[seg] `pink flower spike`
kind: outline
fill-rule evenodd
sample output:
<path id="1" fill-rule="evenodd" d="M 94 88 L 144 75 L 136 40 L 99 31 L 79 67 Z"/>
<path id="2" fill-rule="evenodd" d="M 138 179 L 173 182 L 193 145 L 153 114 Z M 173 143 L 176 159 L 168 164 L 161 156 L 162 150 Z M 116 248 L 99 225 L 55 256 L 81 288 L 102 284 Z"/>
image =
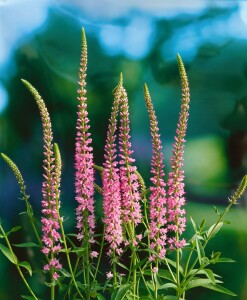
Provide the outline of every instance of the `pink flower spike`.
<path id="1" fill-rule="evenodd" d="M 141 223 L 142 216 L 141 212 L 140 199 L 141 199 L 139 189 L 140 191 L 140 186 L 136 172 L 136 167 L 131 164 L 136 161 L 132 158 L 133 150 L 131 150 L 130 133 L 130 129 L 129 110 L 127 94 L 125 89 L 121 86 L 120 109 L 120 118 L 119 139 L 120 175 L 120 180 L 122 199 L 122 215 L 123 221 L 127 223 L 129 222 L 133 225 L 136 226 Z"/>
<path id="2" fill-rule="evenodd" d="M 152 176 L 149 180 L 153 183 L 150 189 L 151 192 L 149 197 L 150 201 L 150 238 L 152 242 L 152 246 L 157 252 L 159 257 L 163 257 L 165 253 L 165 249 L 167 237 L 166 235 L 167 231 L 165 227 L 167 222 L 167 212 L 166 207 L 167 201 L 165 188 L 164 175 L 164 168 L 162 146 L 159 131 L 157 118 L 155 113 L 151 98 L 147 85 L 145 83 L 144 88 L 144 93 L 147 109 L 149 114 L 150 126 L 152 141 L 152 149 L 151 172 Z"/>
<path id="3" fill-rule="evenodd" d="M 27 87 L 33 95 L 35 99 L 39 109 L 41 117 L 43 130 L 44 149 L 43 170 L 44 170 L 43 175 L 42 191 L 43 199 L 41 202 L 42 206 L 42 215 L 41 219 L 43 236 L 42 239 L 44 246 L 41 251 L 47 256 L 49 263 L 53 256 L 53 248 L 58 246 L 60 244 L 58 242 L 61 236 L 59 232 L 60 228 L 59 221 L 60 196 L 60 192 L 59 188 L 60 186 L 61 170 L 57 165 L 55 161 L 54 147 L 58 149 L 58 147 L 53 144 L 53 135 L 51 122 L 49 114 L 44 101 L 35 88 L 31 84 L 24 80 L 22 80 Z M 49 271 L 48 264 L 44 266 L 44 271 Z"/>
<path id="4" fill-rule="evenodd" d="M 169 231 L 174 232 L 176 237 L 169 239 L 170 249 L 175 249 L 184 247 L 185 241 L 183 240 L 179 241 L 179 235 L 181 235 L 185 229 L 186 223 L 186 219 L 182 216 L 185 214 L 185 210 L 180 208 L 185 204 L 184 191 L 184 171 L 182 170 L 183 164 L 183 158 L 185 139 L 188 120 L 189 112 L 188 114 L 189 108 L 190 97 L 188 81 L 185 69 L 182 61 L 180 56 L 178 54 L 178 62 L 181 80 L 182 90 L 182 101 L 180 114 L 176 132 L 175 141 L 173 145 L 172 155 L 171 160 L 171 164 L 172 172 L 169 173 L 168 188 L 168 220 L 169 224 L 168 227 Z"/>
<path id="5" fill-rule="evenodd" d="M 115 91 L 114 102 L 112 108 L 111 117 L 110 117 L 107 135 L 105 147 L 105 156 L 104 154 L 105 161 L 103 164 L 103 168 L 102 178 L 103 184 L 102 188 L 103 194 L 103 204 L 104 216 L 103 221 L 106 227 L 105 233 L 105 237 L 106 241 L 110 244 L 110 250 L 107 254 L 111 255 L 117 252 L 118 256 L 121 252 L 119 247 L 123 240 L 122 226 L 121 215 L 121 202 L 120 185 L 118 164 L 116 160 L 116 140 L 117 118 L 118 113 L 119 109 L 120 92 L 120 88 L 122 84 L 122 76 L 118 85 Z"/>
<path id="6" fill-rule="evenodd" d="M 92 143 L 91 135 L 89 132 L 90 127 L 89 122 L 87 108 L 86 85 L 87 55 L 87 46 L 85 33 L 83 29 L 82 34 L 82 48 L 80 64 L 78 98 L 78 115 L 76 128 L 77 132 L 75 147 L 75 190 L 76 196 L 75 198 L 78 204 L 76 212 L 78 235 L 78 240 L 85 239 L 90 242 L 93 238 L 95 227 L 94 198 L 94 180 L 93 157 L 91 142 Z"/>

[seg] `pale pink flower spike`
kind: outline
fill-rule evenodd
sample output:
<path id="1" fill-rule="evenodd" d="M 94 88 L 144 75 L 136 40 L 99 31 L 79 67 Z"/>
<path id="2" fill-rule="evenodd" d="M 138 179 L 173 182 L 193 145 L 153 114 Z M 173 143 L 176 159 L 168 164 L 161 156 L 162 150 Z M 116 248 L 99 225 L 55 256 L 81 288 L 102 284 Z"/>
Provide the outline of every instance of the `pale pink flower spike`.
<path id="1" fill-rule="evenodd" d="M 130 222 L 136 226 L 140 223 L 142 218 L 140 202 L 140 185 L 138 181 L 138 177 L 136 173 L 136 166 L 131 165 L 136 161 L 132 158 L 133 150 L 131 150 L 130 133 L 130 128 L 129 111 L 128 100 L 126 91 L 122 86 L 121 90 L 120 107 L 120 120 L 119 139 L 120 175 L 120 179 L 122 199 L 122 209 L 123 221 L 126 223 Z"/>
<path id="2" fill-rule="evenodd" d="M 186 224 L 185 211 L 186 210 L 181 207 L 185 205 L 184 190 L 184 170 L 182 170 L 183 164 L 183 159 L 185 139 L 188 120 L 189 112 L 188 114 L 189 109 L 190 95 L 188 81 L 184 66 L 180 56 L 178 54 L 178 62 L 181 80 L 182 90 L 182 101 L 180 114 L 176 132 L 175 141 L 173 145 L 172 155 L 171 160 L 171 164 L 172 170 L 169 174 L 168 185 L 168 228 L 170 232 L 174 232 L 175 236 L 170 238 L 168 241 L 170 245 L 170 249 L 175 249 L 182 248 L 186 243 L 184 239 L 179 240 L 179 236 L 184 232 Z"/>
<path id="3" fill-rule="evenodd" d="M 117 118 L 118 112 L 119 110 L 120 90 L 122 83 L 122 77 L 117 88 L 116 88 L 113 106 L 108 129 L 104 155 L 105 161 L 103 164 L 102 182 L 103 182 L 102 188 L 103 194 L 103 204 L 104 216 L 103 221 L 106 227 L 105 232 L 105 237 L 106 241 L 110 244 L 110 248 L 108 252 L 108 256 L 116 253 L 119 255 L 121 254 L 122 250 L 120 246 L 123 240 L 122 226 L 121 213 L 121 203 L 120 184 L 118 163 L 116 160 L 116 140 Z"/>
<path id="4" fill-rule="evenodd" d="M 149 114 L 150 126 L 152 141 L 152 151 L 151 170 L 152 176 L 149 180 L 153 183 L 150 189 L 151 192 L 149 197 L 150 201 L 149 207 L 150 209 L 150 236 L 151 242 L 150 247 L 157 252 L 158 256 L 162 259 L 166 253 L 167 228 L 166 230 L 167 216 L 167 211 L 166 207 L 167 203 L 165 187 L 164 176 L 165 175 L 163 170 L 164 168 L 162 146 L 159 132 L 158 123 L 148 88 L 146 84 L 144 86 L 144 92 L 147 109 Z"/>
<path id="5" fill-rule="evenodd" d="M 43 200 L 41 201 L 42 209 L 42 215 L 41 219 L 43 236 L 42 239 L 44 246 L 41 251 L 48 257 L 48 263 L 42 268 L 45 271 L 60 269 L 62 267 L 58 260 L 54 257 L 61 249 L 60 240 L 61 236 L 59 232 L 60 227 L 59 220 L 59 214 L 58 210 L 60 207 L 60 203 L 59 199 L 60 193 L 59 189 L 60 185 L 60 173 L 56 171 L 54 152 L 53 136 L 51 123 L 49 113 L 43 100 L 35 88 L 31 84 L 24 80 L 22 80 L 23 82 L 34 96 L 40 112 L 43 129 L 44 150 L 43 171 L 44 169 L 43 176 L 42 190 Z M 52 279 L 56 279 L 60 276 L 55 272 Z"/>
<path id="6" fill-rule="evenodd" d="M 91 145 L 92 141 L 89 131 L 90 128 L 87 109 L 86 85 L 87 55 L 87 47 L 85 33 L 83 29 L 82 36 L 82 51 L 80 64 L 79 77 L 78 101 L 79 101 L 78 108 L 78 115 L 76 128 L 77 132 L 75 148 L 75 190 L 76 196 L 75 198 L 78 203 L 76 210 L 78 236 L 77 234 L 78 240 L 87 239 L 88 242 L 93 243 L 95 238 L 93 238 L 95 227 L 94 198 L 94 179 L 93 156 L 93 149 Z"/>

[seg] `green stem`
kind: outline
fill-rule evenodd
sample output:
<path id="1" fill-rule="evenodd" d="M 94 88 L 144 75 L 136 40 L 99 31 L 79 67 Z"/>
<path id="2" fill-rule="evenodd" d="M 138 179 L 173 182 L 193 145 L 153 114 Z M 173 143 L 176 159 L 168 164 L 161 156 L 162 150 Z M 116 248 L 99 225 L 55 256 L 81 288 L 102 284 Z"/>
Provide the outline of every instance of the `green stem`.
<path id="1" fill-rule="evenodd" d="M 76 262 L 74 268 L 74 270 L 72 270 L 72 274 L 75 274 L 79 264 L 80 259 L 81 258 L 77 257 Z M 73 277 L 70 281 L 68 288 L 64 296 L 63 300 L 65 300 L 69 292 L 71 284 L 74 282 Z"/>
<path id="2" fill-rule="evenodd" d="M 99 256 L 98 258 L 96 267 L 94 276 L 93 277 L 93 282 L 95 282 L 97 275 L 101 259 L 103 251 L 104 244 L 105 234 L 105 230 L 106 226 L 104 223 L 103 230 L 102 239 L 100 249 Z"/>
<path id="3" fill-rule="evenodd" d="M 146 281 L 143 275 L 144 270 L 146 269 L 147 263 L 145 263 L 145 265 L 144 265 L 142 270 L 141 267 L 139 267 L 140 273 L 146 288 L 150 296 L 153 296 L 151 292 L 150 293 L 150 289 L 146 283 Z"/>
<path id="4" fill-rule="evenodd" d="M 55 285 L 53 284 L 51 284 L 51 300 L 54 300 L 55 298 Z M 51 270 L 51 283 L 53 283 L 54 279 L 53 280 L 54 271 L 54 267 L 52 267 Z M 51 260 L 55 259 L 54 258 L 54 254 L 52 252 L 51 256 Z"/>
<path id="5" fill-rule="evenodd" d="M 136 299 L 137 288 L 136 283 L 137 285 L 137 278 L 136 274 L 137 276 L 135 265 L 136 267 L 136 253 L 134 250 L 133 255 L 133 264 L 134 268 L 133 275 L 133 289 L 134 299 Z"/>
<path id="6" fill-rule="evenodd" d="M 113 275 L 114 289 L 117 287 L 117 277 L 116 262 L 116 254 L 114 249 L 113 254 Z"/>
<path id="7" fill-rule="evenodd" d="M 184 272 L 184 276 L 186 276 L 188 272 L 188 269 L 191 258 L 193 253 L 195 249 L 195 245 L 193 245 L 191 250 L 190 251 L 186 264 Z"/>
<path id="8" fill-rule="evenodd" d="M 90 267 L 89 258 L 89 254 L 90 256 L 89 249 L 89 241 L 87 241 L 86 246 L 86 267 L 85 265 L 86 269 L 86 287 L 87 295 L 87 299 L 90 300 L 90 278 L 89 265 Z"/>
<path id="9" fill-rule="evenodd" d="M 72 280 L 78 293 L 82 300 L 83 298 L 84 300 L 84 298 L 80 291 L 76 281 L 75 278 L 70 259 L 69 252 L 67 245 L 66 238 L 62 222 L 60 217 L 59 216 L 59 220 L 61 231 L 64 244 L 65 252 L 71 276 L 72 276 Z"/>
<path id="10" fill-rule="evenodd" d="M 165 261 L 169 271 L 174 281 L 175 283 L 176 281 L 176 279 L 172 271 L 168 262 L 166 258 L 164 258 Z"/>
<path id="11" fill-rule="evenodd" d="M 157 280 L 154 280 L 155 284 L 154 288 L 155 287 L 154 293 L 155 291 L 155 299 L 158 299 L 158 287 Z M 155 264 L 156 268 L 158 268 L 158 259 L 156 259 Z"/>
<path id="12" fill-rule="evenodd" d="M 180 256 L 179 249 L 176 249 L 176 274 L 177 288 L 178 286 L 177 292 L 178 300 L 180 296 L 180 291 L 179 293 L 180 287 L 180 273 L 179 269 L 180 265 Z M 176 233 L 176 239 L 178 242 L 179 238 L 178 232 L 176 232 Z"/>
<path id="13" fill-rule="evenodd" d="M 225 209 L 220 215 L 218 220 L 215 224 L 210 233 L 205 240 L 203 245 L 202 245 L 204 249 L 211 238 L 215 231 L 215 230 L 220 222 L 221 222 L 225 215 L 230 209 L 231 207 L 234 203 L 232 200 L 227 207 Z M 199 259 L 198 257 L 197 257 L 190 268 L 188 273 L 194 268 Z"/>
<path id="14" fill-rule="evenodd" d="M 18 264 L 18 261 L 13 251 L 12 247 L 6 234 L 2 226 L 3 225 L 0 225 L 0 229 L 3 235 L 9 249 L 11 253 L 12 257 L 14 260 L 13 264 L 15 265 L 18 271 L 18 272 L 22 279 L 28 290 L 35 300 L 39 300 L 38 299 L 32 290 L 24 276 L 22 271 Z"/>
<path id="15" fill-rule="evenodd" d="M 72 280 L 78 293 L 82 300 L 84 298 L 80 291 L 76 281 L 75 278 L 71 263 L 69 253 L 68 247 L 67 245 L 65 233 L 62 220 L 60 216 L 59 205 L 58 200 L 57 202 L 57 208 L 58 218 L 60 226 L 62 238 L 65 251 L 67 262 L 69 267 L 70 273 L 72 277 Z"/>
<path id="16" fill-rule="evenodd" d="M 131 255 L 131 259 L 130 264 L 128 277 L 127 282 L 128 284 L 130 282 L 131 274 L 131 272 L 133 264 L 133 255 Z"/>
<path id="17" fill-rule="evenodd" d="M 213 236 L 216 229 L 219 223 L 222 222 L 223 219 L 225 215 L 230 209 L 232 205 L 236 204 L 237 200 L 240 198 L 244 191 L 246 187 L 247 183 L 247 176 L 244 176 L 237 190 L 234 195 L 230 198 L 228 206 L 225 209 L 219 216 L 218 220 L 217 221 L 213 227 L 211 231 L 205 240 L 203 245 L 202 245 L 204 249 L 211 238 Z M 187 272 L 189 263 L 187 263 L 187 266 L 186 271 L 188 275 L 193 269 L 197 263 L 199 259 L 199 257 L 196 257 L 189 270 Z M 191 280 L 192 280 L 195 275 L 196 274 L 193 274 L 189 277 L 189 281 L 187 277 L 185 275 L 182 283 L 185 287 L 186 282 L 190 281 Z M 193 247 L 192 249 L 189 258 L 189 260 L 191 256 L 193 251 Z"/>

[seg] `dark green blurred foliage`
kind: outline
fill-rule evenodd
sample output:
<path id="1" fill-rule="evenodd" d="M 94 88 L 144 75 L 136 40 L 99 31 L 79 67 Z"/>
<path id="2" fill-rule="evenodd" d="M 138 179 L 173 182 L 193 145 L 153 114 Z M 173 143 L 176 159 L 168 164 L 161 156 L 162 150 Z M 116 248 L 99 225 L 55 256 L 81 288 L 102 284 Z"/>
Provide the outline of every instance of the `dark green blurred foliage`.
<path id="1" fill-rule="evenodd" d="M 82 22 L 71 14 L 67 14 L 55 7 L 49 9 L 47 20 L 34 34 L 26 38 L 16 50 L 10 68 L 13 63 L 16 69 L 12 76 L 3 78 L 3 82 L 9 94 L 9 102 L 7 108 L 0 115 L 1 128 L 0 143 L 0 151 L 9 155 L 17 164 L 23 173 L 31 198 L 31 202 L 39 218 L 42 172 L 42 130 L 38 110 L 32 97 L 19 80 L 23 78 L 33 83 L 45 101 L 51 117 L 55 140 L 60 146 L 63 162 L 62 193 L 62 214 L 70 217 L 66 222 L 68 230 L 74 230 L 74 208 L 73 163 L 76 115 L 77 77 L 80 56 L 81 26 L 85 27 L 87 35 L 89 55 L 88 74 L 88 107 L 94 147 L 95 162 L 101 165 L 103 158 L 103 149 L 110 109 L 113 99 L 112 91 L 118 81 L 119 73 L 123 72 L 125 86 L 129 96 L 133 143 L 138 167 L 148 184 L 151 154 L 151 145 L 146 111 L 143 96 L 143 82 L 148 83 L 158 118 L 164 144 L 166 165 L 168 165 L 171 146 L 178 116 L 181 93 L 175 53 L 172 57 L 173 49 L 178 48 L 187 68 L 192 97 L 187 142 L 185 150 L 185 170 L 188 202 L 195 201 L 188 207 L 194 219 L 211 218 L 213 210 L 206 205 L 195 203 L 226 203 L 227 197 L 246 171 L 247 131 L 247 96 L 247 60 L 246 55 L 247 41 L 227 34 L 206 39 L 195 45 L 195 54 L 186 53 L 186 45 L 194 43 L 196 37 L 201 35 L 200 28 L 206 24 L 213 33 L 218 23 L 224 24 L 238 8 L 236 4 L 226 7 L 209 7 L 197 15 L 183 13 L 171 18 L 153 18 L 150 13 L 132 10 L 125 16 L 108 22 L 103 20 L 97 24 L 86 19 Z M 236 260 L 235 264 L 220 266 L 219 272 L 225 280 L 225 286 L 240 295 L 234 299 L 243 300 L 247 298 L 247 258 L 246 254 L 247 240 L 246 222 L 247 214 L 245 209 L 238 208 L 232 215 L 232 224 L 228 225 L 214 245 L 209 244 L 209 251 L 216 248 L 226 256 Z M 147 54 L 137 60 L 122 51 L 114 55 L 107 52 L 102 46 L 98 33 L 104 26 L 114 25 L 126 28 L 138 13 L 143 18 L 152 18 L 152 32 Z M 14 177 L 2 161 L 0 165 L 1 217 L 7 227 L 14 223 L 25 226 L 26 220 L 18 216 L 23 204 L 17 199 L 18 192 Z M 24 289 L 15 271 L 1 255 L 0 279 L 0 300 L 19 299 L 19 288 Z M 191 293 L 190 299 L 209 299 L 226 300 L 230 297 L 203 290 Z M 41 272 L 33 276 L 32 282 L 42 294 L 41 284 L 43 276 Z M 19 242 L 30 238 L 27 229 L 21 237 L 18 232 L 14 236 Z M 102 216 L 101 201 L 97 199 L 96 209 L 99 221 Z M 32 264 L 36 263 L 31 253 L 17 252 L 22 257 L 31 256 Z M 17 283 L 17 288 L 13 289 L 13 277 Z M 245 206 L 244 198 L 239 206 Z M 176 48 L 178 42 L 183 46 Z"/>

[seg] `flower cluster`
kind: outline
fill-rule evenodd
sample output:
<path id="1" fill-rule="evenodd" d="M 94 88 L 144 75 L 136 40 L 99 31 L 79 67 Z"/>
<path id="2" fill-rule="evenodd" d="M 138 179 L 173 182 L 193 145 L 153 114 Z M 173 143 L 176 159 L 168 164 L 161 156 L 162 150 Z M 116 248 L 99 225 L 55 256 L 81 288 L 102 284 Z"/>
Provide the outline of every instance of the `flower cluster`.
<path id="1" fill-rule="evenodd" d="M 126 223 L 130 222 L 136 226 L 141 222 L 142 216 L 141 212 L 140 199 L 141 199 L 139 189 L 140 187 L 137 174 L 136 173 L 136 166 L 131 165 L 136 159 L 132 158 L 133 150 L 131 150 L 129 118 L 129 111 L 128 100 L 126 91 L 123 86 L 121 89 L 120 106 L 120 117 L 119 140 L 120 173 L 120 177 L 122 200 L 122 207 L 123 221 Z"/>
<path id="2" fill-rule="evenodd" d="M 52 270 L 53 278 L 56 280 L 59 276 L 56 270 L 62 267 L 55 255 L 61 250 L 61 245 L 59 242 L 61 236 L 59 232 L 60 227 L 59 220 L 59 212 L 60 203 L 59 198 L 60 194 L 59 190 L 60 182 L 60 173 L 55 170 L 56 169 L 53 145 L 53 137 L 51 123 L 49 114 L 43 100 L 35 88 L 31 84 L 24 80 L 23 82 L 34 96 L 39 109 L 42 121 L 44 140 L 44 155 L 43 166 L 44 172 L 43 174 L 44 180 L 42 184 L 42 188 L 43 200 L 41 201 L 42 207 L 42 213 L 43 215 L 41 219 L 43 236 L 41 241 L 45 244 L 41 251 L 48 257 L 48 263 L 44 267 L 44 271 Z"/>
<path id="3" fill-rule="evenodd" d="M 161 142 L 157 120 L 149 92 L 146 84 L 144 87 L 144 92 L 146 104 L 149 115 L 151 133 L 152 141 L 152 151 L 153 153 L 151 163 L 151 171 L 152 175 L 151 179 L 150 179 L 153 185 L 150 188 L 151 193 L 150 196 L 150 237 L 152 241 L 150 247 L 156 251 L 161 259 L 163 258 L 166 252 L 165 248 L 167 237 L 167 229 L 163 227 L 167 224 L 167 211 L 166 206 L 167 202 L 164 178 L 164 172 L 163 155 Z M 154 259 L 153 255 L 150 259 Z"/>
<path id="4" fill-rule="evenodd" d="M 103 184 L 102 188 L 103 194 L 103 201 L 104 217 L 103 221 L 106 225 L 105 236 L 106 241 L 110 244 L 110 249 L 108 253 L 110 255 L 116 252 L 119 256 L 122 252 L 120 246 L 123 240 L 122 224 L 121 215 L 121 204 L 120 183 L 119 172 L 116 151 L 117 153 L 116 144 L 117 116 L 119 109 L 119 103 L 120 99 L 122 82 L 122 77 L 115 91 L 114 103 L 112 107 L 112 111 L 110 119 L 105 147 L 105 153 L 104 157 L 105 161 L 103 164 L 102 182 Z"/>
<path id="5" fill-rule="evenodd" d="M 79 101 L 78 108 L 78 115 L 76 128 L 77 130 L 75 156 L 75 191 L 76 195 L 75 199 L 79 203 L 76 209 L 78 236 L 79 241 L 85 237 L 91 243 L 95 242 L 93 237 L 95 228 L 94 199 L 94 180 L 93 157 L 93 149 L 91 145 L 92 141 L 89 129 L 90 128 L 87 109 L 86 86 L 87 55 L 87 47 L 85 34 L 83 30 L 82 37 L 82 50 L 80 63 L 79 78 L 78 101 Z"/>
<path id="6" fill-rule="evenodd" d="M 178 62 L 181 80 L 182 90 L 182 100 L 181 109 L 179 117 L 179 121 L 177 126 L 175 140 L 173 147 L 171 161 L 171 166 L 172 170 L 169 174 L 168 185 L 168 220 L 169 224 L 168 227 L 169 231 L 174 232 L 176 237 L 172 237 L 168 240 L 171 249 L 182 248 L 185 244 L 185 239 L 179 240 L 179 235 L 181 235 L 185 229 L 186 218 L 184 216 L 186 212 L 182 207 L 185 203 L 184 193 L 184 171 L 182 170 L 183 164 L 183 158 L 185 138 L 186 132 L 189 113 L 188 114 L 189 107 L 190 97 L 188 81 L 184 66 L 180 56 L 178 54 Z"/>
<path id="7" fill-rule="evenodd" d="M 87 107 L 86 87 L 87 53 L 86 35 L 82 30 L 82 46 L 79 75 L 78 105 L 75 146 L 75 198 L 77 203 L 76 214 L 78 247 L 72 238 L 66 236 L 60 212 L 60 191 L 62 163 L 58 145 L 53 142 L 53 135 L 49 113 L 42 98 L 32 85 L 23 79 L 23 82 L 32 93 L 37 103 L 42 120 L 44 148 L 42 194 L 41 238 L 37 229 L 33 211 L 26 190 L 24 180 L 18 168 L 11 159 L 2 153 L 0 155 L 10 167 L 17 179 L 23 199 L 26 203 L 27 213 L 38 242 L 47 262 L 42 268 L 51 278 L 45 285 L 50 288 L 50 299 L 54 300 L 58 297 L 65 299 L 89 299 L 93 298 L 102 299 L 119 299 L 125 297 L 129 299 L 185 299 L 187 290 L 201 286 L 236 297 L 234 293 L 219 285 L 218 275 L 211 270 L 210 265 L 220 262 L 230 262 L 229 258 L 221 258 L 219 252 L 213 252 L 209 257 L 205 249 L 208 243 L 220 229 L 224 222 L 225 215 L 242 195 L 247 185 L 247 174 L 243 179 L 235 193 L 230 197 L 228 206 L 221 213 L 216 210 L 219 219 L 206 230 L 205 219 L 199 226 L 192 220 L 195 233 L 189 241 L 188 255 L 182 256 L 186 241 L 181 236 L 185 230 L 186 222 L 184 206 L 185 202 L 183 158 L 189 111 L 190 96 L 188 82 L 184 66 L 178 54 L 178 60 L 182 89 L 182 101 L 171 158 L 171 171 L 165 181 L 163 148 L 157 118 L 147 84 L 144 85 L 144 96 L 149 117 L 152 147 L 150 185 L 148 189 L 135 164 L 131 142 L 128 98 L 123 83 L 122 73 L 115 91 L 104 150 L 103 166 L 94 165 L 92 142 Z M 8 237 L 11 233 L 20 230 L 20 226 L 14 227 L 6 233 L 0 221 L 0 235 L 6 246 L 0 243 L 0 251 L 17 269 L 30 295 L 21 298 L 39 300 L 25 276 L 33 274 L 32 266 L 26 261 L 21 261 L 15 254 L 11 242 Z M 95 234 L 94 189 L 102 195 L 104 229 L 102 234 Z M 108 249 L 107 254 L 111 261 L 111 268 L 106 270 L 106 282 L 101 284 L 102 269 L 106 266 L 103 257 L 106 242 Z M 102 177 L 102 188 L 95 182 L 94 169 L 99 170 Z M 36 246 L 33 243 L 12 244 L 16 247 L 25 247 Z M 93 251 L 92 242 L 100 245 L 99 252 Z M 176 255 L 176 260 L 168 258 L 169 252 Z M 160 289 L 169 288 L 168 295 Z M 181 264 L 186 266 L 181 274 Z M 62 266 L 62 258 L 66 259 Z M 203 263 L 202 256 L 207 263 Z"/>

